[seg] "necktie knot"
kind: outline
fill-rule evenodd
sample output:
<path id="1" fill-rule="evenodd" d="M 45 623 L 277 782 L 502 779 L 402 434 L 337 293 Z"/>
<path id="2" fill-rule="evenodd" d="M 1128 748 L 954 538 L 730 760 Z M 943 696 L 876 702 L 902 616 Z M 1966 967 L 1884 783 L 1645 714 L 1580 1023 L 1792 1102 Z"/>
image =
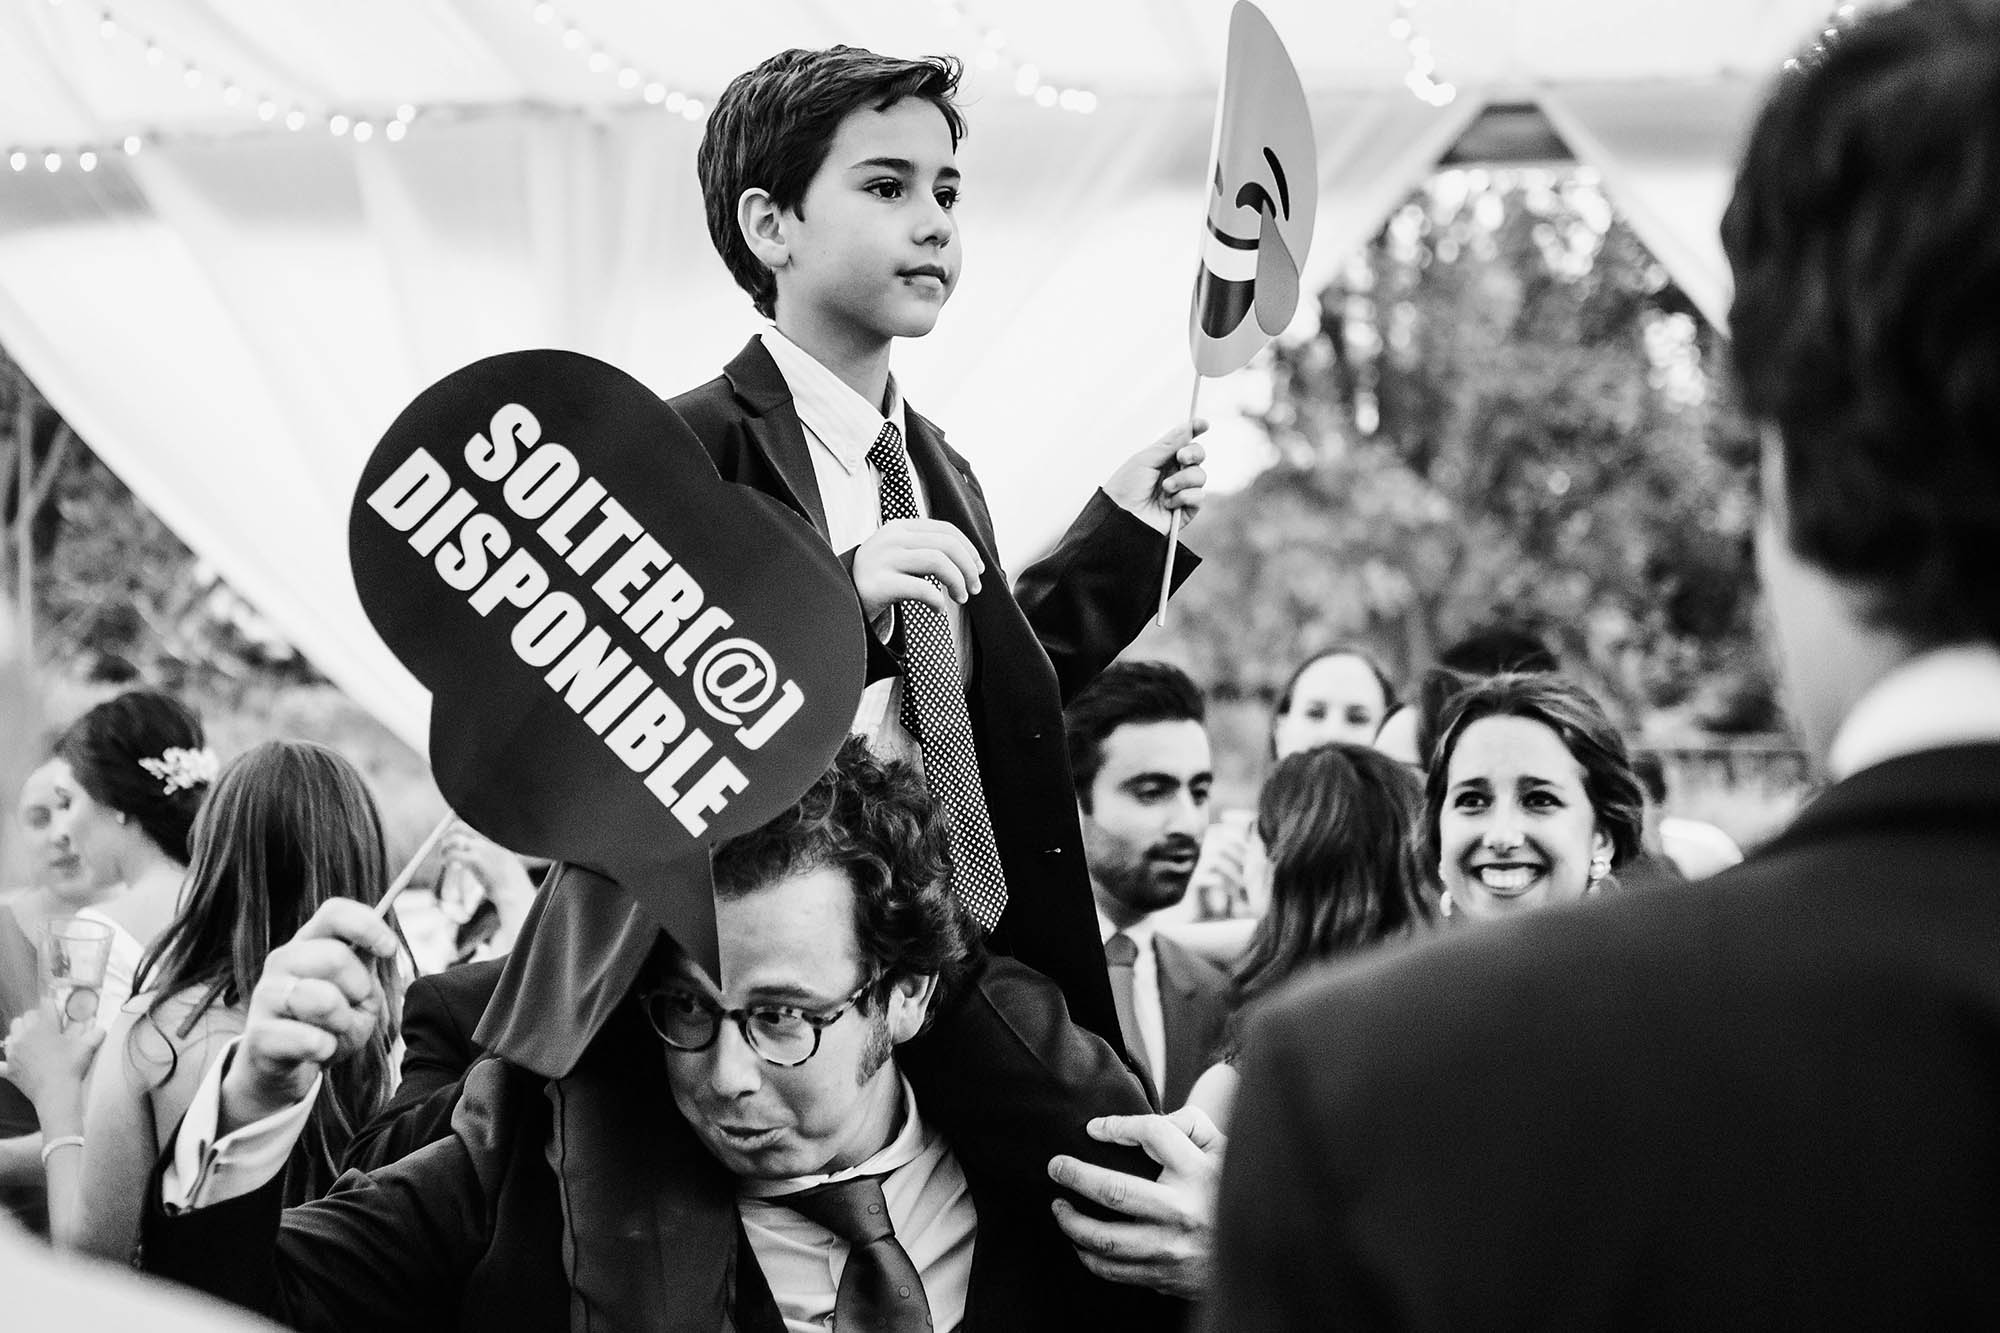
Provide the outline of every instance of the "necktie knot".
<path id="1" fill-rule="evenodd" d="M 879 1179 L 875 1177 L 857 1177 L 826 1184 L 773 1200 L 805 1216 L 851 1246 L 860 1247 L 891 1238 L 895 1234 Z"/>
<path id="2" fill-rule="evenodd" d="M 837 1288 L 833 1324 L 838 1333 L 932 1333 L 933 1327 L 927 1296 L 918 1270 L 896 1235 L 879 1177 L 862 1176 L 834 1182 L 771 1200 L 797 1211 L 850 1246 L 850 1253 Z"/>
<path id="3" fill-rule="evenodd" d="M 1122 932 L 1116 932 L 1105 941 L 1104 949 L 1107 962 L 1110 966 L 1130 968 L 1136 963 L 1138 948 L 1136 942 L 1129 936 Z"/>
<path id="4" fill-rule="evenodd" d="M 893 423 L 885 421 L 875 440 L 871 445 L 865 457 L 881 472 L 888 474 L 894 469 L 899 472 L 903 468 L 906 453 L 900 431 Z"/>

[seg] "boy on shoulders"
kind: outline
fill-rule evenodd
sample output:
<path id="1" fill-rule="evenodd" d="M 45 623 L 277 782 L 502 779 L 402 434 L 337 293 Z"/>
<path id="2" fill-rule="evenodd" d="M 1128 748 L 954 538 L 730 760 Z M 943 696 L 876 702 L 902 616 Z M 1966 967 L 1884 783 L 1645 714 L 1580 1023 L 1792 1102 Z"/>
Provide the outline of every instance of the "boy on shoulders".
<path id="1" fill-rule="evenodd" d="M 933 424 L 907 407 L 889 366 L 894 339 L 928 335 L 961 274 L 956 149 L 966 124 L 954 101 L 960 67 L 950 59 L 904 60 L 838 47 L 781 52 L 730 83 L 713 110 L 697 163 L 712 238 L 734 276 L 774 327 L 750 342 L 716 379 L 672 400 L 726 478 L 770 493 L 810 520 L 846 562 L 871 629 L 869 682 L 854 724 L 879 751 L 921 762 L 932 791 L 950 810 L 954 888 L 997 948 L 1020 957 L 1060 983 L 1078 1020 L 1116 1042 L 1116 1021 L 1105 978 L 1064 747 L 1061 707 L 1142 629 L 1152 602 L 1171 511 L 1191 519 L 1202 500 L 1204 450 L 1185 423 L 1134 455 L 1111 476 L 1048 555 L 1010 592 L 998 568 L 990 513 L 970 467 Z M 1197 561 L 1183 552 L 1174 564 L 1176 586 Z"/>

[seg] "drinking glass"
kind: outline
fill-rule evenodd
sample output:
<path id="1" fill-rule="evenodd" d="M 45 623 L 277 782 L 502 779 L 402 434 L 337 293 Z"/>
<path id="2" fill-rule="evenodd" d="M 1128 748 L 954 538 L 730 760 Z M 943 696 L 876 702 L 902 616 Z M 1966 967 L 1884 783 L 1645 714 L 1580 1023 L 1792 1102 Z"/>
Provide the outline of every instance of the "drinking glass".
<path id="1" fill-rule="evenodd" d="M 43 927 L 38 940 L 39 977 L 43 996 L 53 1001 L 63 1029 L 96 1021 L 115 929 L 108 923 L 76 917 L 50 919 Z"/>

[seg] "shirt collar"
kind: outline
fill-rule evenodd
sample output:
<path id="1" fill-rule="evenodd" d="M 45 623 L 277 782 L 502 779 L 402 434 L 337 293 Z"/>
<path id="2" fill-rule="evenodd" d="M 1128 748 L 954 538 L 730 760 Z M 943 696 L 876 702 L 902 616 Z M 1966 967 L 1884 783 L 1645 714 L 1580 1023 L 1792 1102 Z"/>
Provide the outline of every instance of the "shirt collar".
<path id="1" fill-rule="evenodd" d="M 2000 740 L 2000 645 L 1968 644 L 1932 650 L 1912 658 L 1887 673 L 1862 696 L 1842 723 L 1828 752 L 1828 770 L 1836 780 L 1895 757 L 1962 744 Z"/>
<path id="2" fill-rule="evenodd" d="M 1148 916 L 1129 926 L 1123 928 L 1122 933 L 1132 940 L 1142 956 L 1150 952 L 1156 928 L 1155 918 Z M 1120 930 L 1100 909 L 1097 913 L 1100 929 L 1100 939 L 1103 943 Z"/>
<path id="3" fill-rule="evenodd" d="M 762 333 L 764 344 L 786 381 L 802 424 L 850 474 L 861 468 L 884 423 L 894 423 L 908 441 L 902 394 L 893 374 L 888 379 L 888 411 L 886 415 L 773 325 Z"/>
<path id="4" fill-rule="evenodd" d="M 739 1179 L 738 1192 L 741 1197 L 767 1198 L 794 1193 L 820 1185 L 857 1177 L 887 1175 L 917 1160 L 930 1146 L 933 1135 L 919 1114 L 914 1091 L 899 1069 L 896 1073 L 902 1101 L 902 1126 L 891 1142 L 867 1159 L 853 1167 L 834 1172 L 787 1179 L 765 1180 Z"/>

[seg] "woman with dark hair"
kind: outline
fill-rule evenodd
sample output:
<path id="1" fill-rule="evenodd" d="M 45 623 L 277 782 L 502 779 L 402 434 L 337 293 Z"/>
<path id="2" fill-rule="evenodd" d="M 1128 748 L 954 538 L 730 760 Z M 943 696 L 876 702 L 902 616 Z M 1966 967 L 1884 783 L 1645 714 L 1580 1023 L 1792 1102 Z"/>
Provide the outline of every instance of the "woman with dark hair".
<path id="1" fill-rule="evenodd" d="M 1335 741 L 1371 744 L 1382 722 L 1397 705 L 1395 687 L 1371 654 L 1356 645 L 1340 645 L 1309 656 L 1293 672 L 1277 700 L 1271 727 L 1272 757 L 1280 760 L 1309 748 Z"/>
<path id="2" fill-rule="evenodd" d="M 1595 699 L 1583 688 L 1555 674 L 1508 674 L 1481 681 L 1452 698 L 1445 711 L 1427 781 L 1425 839 L 1445 887 L 1447 911 L 1479 920 L 1583 898 L 1609 882 L 1611 871 L 1635 855 L 1641 843 L 1643 796 L 1622 738 Z"/>
<path id="3" fill-rule="evenodd" d="M 1389 678 L 1369 651 L 1355 645 L 1338 645 L 1310 655 L 1295 668 L 1277 699 L 1269 730 L 1270 758 L 1276 761 L 1331 742 L 1371 743 L 1384 719 L 1396 708 L 1396 693 Z M 1190 883 L 1189 896 L 1205 919 L 1221 916 L 1254 917 L 1263 913 L 1268 897 L 1268 858 L 1247 811 L 1223 811 L 1204 839 L 1201 855 Z"/>
<path id="4" fill-rule="evenodd" d="M 1270 904 L 1231 973 L 1232 1020 L 1222 1059 L 1199 1078 L 1188 1099 L 1225 1129 L 1235 1084 L 1234 1049 L 1246 1012 L 1273 990 L 1314 965 L 1424 930 L 1435 920 L 1434 896 L 1417 849 L 1423 792 L 1408 768 L 1364 744 L 1334 743 L 1284 758 L 1266 783 L 1259 802 L 1257 830 L 1270 856 Z"/>
<path id="5" fill-rule="evenodd" d="M 147 1178 L 212 1060 L 244 1026 L 249 1000 L 270 949 L 290 939 L 326 900 L 337 896 L 375 903 L 388 880 L 380 816 L 361 776 L 350 763 L 325 746 L 282 740 L 259 745 L 225 770 L 195 823 L 185 907 L 147 953 L 139 969 L 140 994 L 113 1027 L 86 1089 L 81 1074 L 93 1042 L 83 1033 L 56 1033 L 43 1014 L 16 1024 L 9 1042 L 9 1066 L 36 1099 L 46 1146 L 72 1138 L 81 1150 L 48 1156 L 51 1227 L 57 1240 L 115 1260 L 129 1257 L 138 1232 Z M 356 1059 L 331 1067 L 287 1168 L 285 1197 L 291 1204 L 324 1194 L 333 1181 L 347 1140 L 386 1100 L 399 987 L 393 963 L 378 960 L 373 967 L 391 1011 Z"/>
<path id="6" fill-rule="evenodd" d="M 60 735 L 55 745 L 53 826 L 58 846 L 77 856 L 92 879 L 126 886 L 115 898 L 75 914 L 114 926 L 113 950 L 102 990 L 103 1013 L 113 1013 L 130 992 L 141 952 L 172 921 L 181 901 L 192 824 L 217 767 L 197 714 L 178 701 L 154 691 L 129 691 L 88 710 Z"/>

